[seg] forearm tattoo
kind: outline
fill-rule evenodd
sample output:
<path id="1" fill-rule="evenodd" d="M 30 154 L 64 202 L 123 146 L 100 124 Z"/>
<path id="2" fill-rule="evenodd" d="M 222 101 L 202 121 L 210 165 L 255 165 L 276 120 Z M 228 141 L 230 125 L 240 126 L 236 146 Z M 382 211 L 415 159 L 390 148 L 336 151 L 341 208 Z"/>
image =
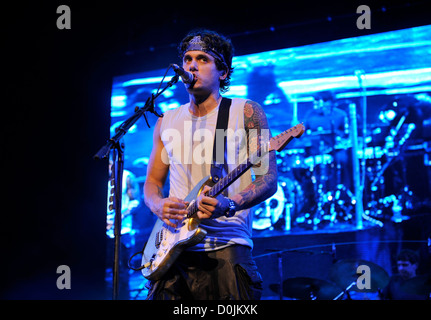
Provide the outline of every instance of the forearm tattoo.
<path id="1" fill-rule="evenodd" d="M 238 205 L 243 209 L 249 208 L 261 202 L 274 194 L 277 189 L 277 173 L 275 151 L 271 151 L 269 154 L 269 167 L 265 174 L 257 176 L 255 180 L 239 194 L 240 198 Z M 249 154 L 253 153 L 259 144 L 259 139 L 262 129 L 269 129 L 269 127 L 266 116 L 261 106 L 257 103 L 250 100 L 246 102 L 244 109 L 244 124 L 248 139 Z M 257 129 L 257 135 L 249 135 L 250 129 Z"/>

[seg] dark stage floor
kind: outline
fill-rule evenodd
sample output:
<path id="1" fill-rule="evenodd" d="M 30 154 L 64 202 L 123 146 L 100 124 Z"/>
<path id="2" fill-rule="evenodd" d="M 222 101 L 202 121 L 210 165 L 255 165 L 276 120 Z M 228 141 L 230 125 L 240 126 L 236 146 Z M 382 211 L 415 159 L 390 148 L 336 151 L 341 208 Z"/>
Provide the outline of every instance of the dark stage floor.
<path id="1" fill-rule="evenodd" d="M 431 262 L 428 241 L 431 230 L 431 213 L 419 213 L 400 223 L 387 221 L 382 228 L 365 221 L 363 229 L 358 229 L 353 225 L 348 223 L 329 226 L 318 230 L 310 230 L 295 228 L 289 231 L 266 230 L 254 232 L 254 247 L 253 254 L 264 282 L 262 300 L 280 300 L 277 287 L 281 280 L 296 278 L 320 281 L 326 285 L 331 285 L 332 292 L 342 288 L 337 284 L 344 275 L 334 275 L 334 266 L 340 262 L 354 260 L 377 267 L 371 271 L 383 273 L 388 277 L 396 273 L 396 254 L 403 249 L 410 249 L 415 251 L 420 255 L 421 261 L 418 273 L 427 273 L 431 266 Z M 147 281 L 138 271 L 128 271 L 128 287 L 123 287 L 123 299 L 145 299 L 148 292 L 145 286 Z M 356 300 L 375 300 L 379 298 L 377 290 L 356 291 L 350 290 L 350 298 Z M 112 280 L 112 269 L 107 269 L 106 277 L 107 289 L 107 299 L 111 298 Z M 330 299 L 326 296 L 317 296 L 318 299 Z M 281 297 L 287 300 L 294 298 L 286 296 Z M 347 299 L 345 293 L 339 299 Z"/>

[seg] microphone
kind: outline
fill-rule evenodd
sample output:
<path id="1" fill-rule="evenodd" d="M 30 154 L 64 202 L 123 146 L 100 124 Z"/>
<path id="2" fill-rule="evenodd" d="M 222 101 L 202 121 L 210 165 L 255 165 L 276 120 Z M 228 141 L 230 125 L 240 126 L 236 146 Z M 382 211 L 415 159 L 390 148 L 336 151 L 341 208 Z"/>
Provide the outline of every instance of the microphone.
<path id="1" fill-rule="evenodd" d="M 191 84 L 193 83 L 195 79 L 193 74 L 192 73 L 185 70 L 181 67 L 175 64 L 172 64 L 172 67 L 176 74 L 182 78 L 183 83 L 187 84 Z"/>

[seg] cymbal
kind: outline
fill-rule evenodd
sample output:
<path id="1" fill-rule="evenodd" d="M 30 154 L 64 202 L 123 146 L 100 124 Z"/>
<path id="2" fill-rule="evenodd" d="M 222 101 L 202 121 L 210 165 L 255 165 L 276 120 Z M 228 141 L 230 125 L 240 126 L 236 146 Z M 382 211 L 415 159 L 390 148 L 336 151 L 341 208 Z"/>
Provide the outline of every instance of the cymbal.
<path id="1" fill-rule="evenodd" d="M 305 277 L 298 277 L 296 278 L 290 278 L 285 280 L 282 285 L 283 291 L 283 295 L 287 297 L 294 298 L 302 300 L 331 300 L 335 298 L 342 290 L 335 284 L 331 282 L 325 280 L 313 278 Z M 279 293 L 279 284 L 271 284 L 270 287 L 274 292 Z"/>
<path id="2" fill-rule="evenodd" d="M 383 289 L 389 282 L 389 275 L 383 268 L 376 264 L 372 262 L 364 260 L 356 259 L 347 259 L 336 262 L 332 267 L 330 273 L 330 278 L 338 285 L 343 288 L 347 288 L 352 282 L 356 282 L 358 279 L 358 277 L 362 275 L 362 272 L 357 272 L 358 267 L 362 265 L 368 266 L 370 269 L 370 289 L 360 289 L 355 285 L 351 287 L 351 291 L 352 290 L 360 292 L 375 292 L 379 289 Z"/>

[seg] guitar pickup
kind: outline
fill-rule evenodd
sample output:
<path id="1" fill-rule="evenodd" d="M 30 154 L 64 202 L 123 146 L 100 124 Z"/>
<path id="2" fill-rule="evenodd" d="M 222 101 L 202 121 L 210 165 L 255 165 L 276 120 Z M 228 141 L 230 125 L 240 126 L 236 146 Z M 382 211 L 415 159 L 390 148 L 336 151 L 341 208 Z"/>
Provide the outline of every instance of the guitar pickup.
<path id="1" fill-rule="evenodd" d="M 163 229 L 162 229 L 158 232 L 157 232 L 155 241 L 155 245 L 156 249 L 159 249 L 161 243 L 163 239 Z"/>

